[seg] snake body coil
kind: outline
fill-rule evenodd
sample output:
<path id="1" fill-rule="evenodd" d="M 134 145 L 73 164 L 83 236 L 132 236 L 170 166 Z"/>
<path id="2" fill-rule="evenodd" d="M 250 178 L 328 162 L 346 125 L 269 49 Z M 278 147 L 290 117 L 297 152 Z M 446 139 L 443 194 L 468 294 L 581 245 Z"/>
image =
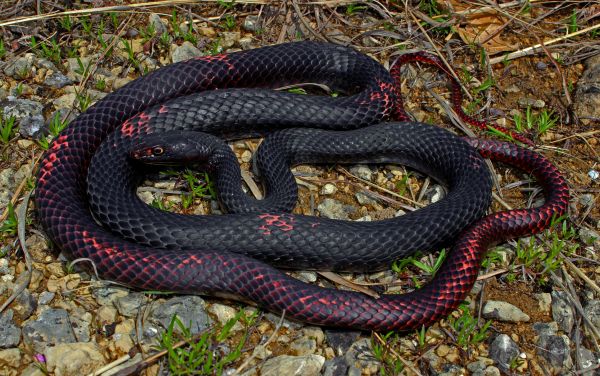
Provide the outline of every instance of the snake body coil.
<path id="1" fill-rule="evenodd" d="M 540 208 L 495 214 L 484 218 L 464 232 L 433 281 L 420 290 L 404 295 L 386 295 L 376 299 L 359 293 L 326 289 L 300 282 L 255 259 L 232 251 L 239 251 L 289 266 L 351 270 L 377 267 L 411 251 L 427 249 L 448 242 L 456 231 L 482 214 L 489 203 L 489 178 L 479 156 L 462 140 L 442 130 L 415 123 L 391 123 L 348 132 L 339 152 L 355 142 L 362 148 L 374 140 L 392 156 L 404 148 L 413 148 L 413 155 L 406 160 L 449 183 L 452 189 L 447 199 L 414 214 L 426 223 L 412 230 L 403 227 L 413 220 L 401 219 L 371 224 L 336 221 L 271 212 L 188 218 L 169 213 L 171 224 L 153 220 L 152 210 L 138 203 L 133 188 L 139 178 L 127 157 L 127 152 L 143 135 L 181 129 L 196 129 L 226 137 L 263 134 L 281 125 L 352 129 L 378 123 L 390 117 L 397 99 L 393 78 L 376 62 L 345 47 L 303 42 L 197 59 L 170 65 L 119 89 L 79 116 L 52 144 L 41 164 L 36 195 L 40 219 L 55 244 L 76 257 L 90 258 L 102 277 L 145 289 L 200 293 L 229 292 L 260 303 L 265 307 L 311 323 L 376 330 L 409 329 L 435 322 L 458 306 L 473 285 L 484 253 L 488 244 L 546 228 L 554 215 L 565 213 L 568 195 L 565 183 L 554 167 L 542 156 L 513 145 L 490 141 L 469 140 L 481 153 L 522 168 L 543 182 L 547 202 Z M 350 96 L 335 98 L 300 96 L 235 87 L 274 87 L 307 80 L 323 83 Z M 98 225 L 90 213 L 90 205 L 116 234 Z M 320 146 L 319 142 L 293 141 L 302 150 Z M 445 214 L 468 208 L 448 221 L 437 210 L 445 207 Z M 463 177 L 479 177 L 481 185 L 465 183 Z M 111 184 L 91 188 L 88 202 L 86 177 L 92 187 L 108 180 Z M 207 229 L 197 233 L 189 224 L 189 219 Z M 101 172 L 88 176 L 90 162 Z M 326 142 L 331 143 L 328 131 L 319 131 Z M 202 95 L 185 96 L 200 90 Z M 438 233 L 427 232 L 433 226 Z M 205 91 L 218 88 L 234 89 Z"/>

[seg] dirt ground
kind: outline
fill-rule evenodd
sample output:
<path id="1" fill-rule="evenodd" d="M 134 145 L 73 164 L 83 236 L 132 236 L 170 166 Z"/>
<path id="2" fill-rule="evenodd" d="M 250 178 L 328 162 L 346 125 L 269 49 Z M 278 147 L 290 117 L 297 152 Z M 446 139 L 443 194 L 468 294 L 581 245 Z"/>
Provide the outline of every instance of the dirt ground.
<path id="1" fill-rule="evenodd" d="M 600 97 L 599 22 L 600 6 L 597 2 L 516 1 L 512 2 L 410 1 L 316 1 L 220 0 L 194 4 L 190 1 L 19 1 L 0 4 L 0 173 L 1 247 L 0 320 L 6 327 L 0 338 L 19 332 L 14 343 L 0 347 L 0 374 L 90 374 L 109 364 L 100 374 L 217 374 L 272 375 L 285 373 L 339 375 L 372 374 L 474 374 L 591 375 L 599 371 L 600 277 L 600 239 L 594 239 L 600 231 Z M 202 297 L 211 324 L 200 330 L 147 339 L 144 320 L 159 315 L 154 307 L 168 306 L 173 296 L 123 289 L 118 298 L 103 300 L 98 296 L 108 285 L 88 269 L 70 265 L 66 256 L 46 238 L 32 202 L 25 221 L 14 214 L 34 190 L 38 164 L 59 130 L 98 99 L 141 76 L 179 58 L 226 53 L 299 40 L 318 40 L 352 47 L 390 67 L 401 53 L 427 51 L 443 58 L 459 79 L 464 98 L 461 106 L 466 113 L 489 124 L 503 126 L 532 140 L 536 151 L 548 158 L 567 179 L 571 196 L 568 215 L 551 228 L 532 238 L 511 240 L 491 249 L 481 270 L 480 277 L 465 306 L 426 330 L 404 333 L 339 332 L 281 319 L 277 313 L 258 312 L 254 305 L 215 297 Z M 293 170 L 300 188 L 296 214 L 327 216 L 325 203 L 335 203 L 349 220 L 380 220 L 432 203 L 437 183 L 412 169 L 370 164 L 364 177 L 355 166 L 298 166 Z M 468 126 L 451 108 L 449 82 L 441 71 L 423 64 L 411 64 L 402 70 L 402 93 L 406 109 L 415 120 L 443 127 L 457 134 L 497 139 L 502 136 Z M 369 289 L 378 293 L 409 292 L 430 279 L 432 266 L 441 254 L 420 255 L 390 271 L 368 274 L 351 273 L 339 275 L 291 272 L 294 277 L 325 287 Z M 157 208 L 188 214 L 219 213 L 204 174 L 180 172 L 151 176 L 139 193 L 141 199 Z M 537 206 L 544 195 L 528 175 L 494 161 L 495 193 L 491 211 Z M 43 313 L 50 309 L 65 311 L 72 325 L 83 327 L 72 339 L 63 333 L 43 334 Z M 231 143 L 243 170 L 252 172 L 251 157 L 261 140 L 253 139 Z M 485 311 L 489 302 L 503 302 L 529 317 L 525 322 Z M 215 359 L 200 361 L 182 360 L 202 341 Z M 227 320 L 235 316 L 239 322 L 229 335 L 218 336 Z M 128 314 L 120 299 L 136 302 L 137 313 Z M 25 253 L 16 233 L 20 221 L 24 226 Z M 250 173 L 245 186 L 253 194 L 253 184 L 261 185 Z M 259 314 L 246 322 L 234 313 Z M 116 371 L 114 361 L 123 362 L 130 367 Z M 330 95 L 312 86 L 308 94 Z M 219 369 L 215 363 L 234 353 Z M 556 326 L 548 332 L 541 326 Z"/>

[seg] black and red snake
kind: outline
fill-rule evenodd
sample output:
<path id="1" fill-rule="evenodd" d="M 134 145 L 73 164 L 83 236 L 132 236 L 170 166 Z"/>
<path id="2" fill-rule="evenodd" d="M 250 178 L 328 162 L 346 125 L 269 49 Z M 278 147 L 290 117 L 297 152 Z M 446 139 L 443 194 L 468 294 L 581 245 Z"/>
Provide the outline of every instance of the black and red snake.
<path id="1" fill-rule="evenodd" d="M 255 301 L 264 307 L 313 324 L 360 328 L 364 330 L 405 330 L 428 325 L 449 314 L 464 299 L 474 284 L 484 252 L 491 243 L 540 231 L 566 212 L 569 189 L 558 171 L 544 156 L 512 144 L 477 139 L 463 140 L 435 127 L 409 122 L 406 114 L 395 106 L 400 100 L 396 81 L 381 65 L 349 48 L 313 42 L 296 42 L 218 56 L 208 56 L 166 66 L 111 93 L 79 116 L 53 142 L 41 162 L 36 191 L 36 201 L 40 220 L 53 242 L 75 257 L 91 259 L 101 277 L 142 289 L 195 293 L 224 293 Z M 139 204 L 132 186 L 139 178 L 127 153 L 146 136 L 170 130 L 196 129 L 228 138 L 263 134 L 279 128 L 293 126 L 352 129 L 345 132 L 348 146 L 357 140 L 376 140 L 390 159 L 412 163 L 451 185 L 448 198 L 408 216 L 373 224 L 329 220 L 268 211 L 184 219 L 173 213 L 174 224 L 155 221 L 152 209 Z M 254 258 L 270 259 L 287 268 L 300 267 L 364 270 L 380 266 L 411 251 L 429 249 L 449 242 L 456 232 L 482 214 L 489 203 L 489 176 L 478 155 L 466 144 L 471 144 L 482 156 L 500 160 L 534 175 L 544 188 L 545 204 L 537 208 L 496 213 L 475 222 L 462 232 L 440 270 L 428 285 L 409 294 L 372 297 L 358 292 L 340 291 L 303 283 Z M 299 82 L 318 82 L 349 95 L 340 97 L 304 96 L 265 90 Z M 106 187 L 87 192 L 89 165 L 96 171 L 89 178 L 90 188 L 99 183 L 124 196 L 104 196 Z M 421 53 L 403 56 L 403 62 L 418 60 L 437 65 L 433 57 Z M 315 137 L 292 142 L 301 152 L 319 143 Z M 398 145 L 414 150 L 406 160 L 396 155 Z M 197 221 L 208 230 L 194 232 L 187 221 Z M 467 185 L 460 180 L 466 176 L 482 178 Z M 375 125 L 393 117 L 406 122 Z M 454 88 L 454 100 L 460 100 L 460 90 Z M 330 137 L 331 132 L 319 131 L 322 137 Z M 97 223 L 96 218 L 106 222 L 106 228 Z M 369 153 L 365 159 L 378 159 Z"/>

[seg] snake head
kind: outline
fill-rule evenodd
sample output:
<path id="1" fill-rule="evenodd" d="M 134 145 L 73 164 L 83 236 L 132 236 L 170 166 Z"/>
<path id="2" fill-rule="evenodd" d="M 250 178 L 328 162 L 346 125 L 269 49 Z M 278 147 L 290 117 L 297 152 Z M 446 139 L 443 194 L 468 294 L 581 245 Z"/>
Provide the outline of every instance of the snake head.
<path id="1" fill-rule="evenodd" d="M 129 157 L 133 160 L 152 165 L 189 165 L 194 164 L 209 165 L 213 158 L 216 142 L 222 142 L 215 137 L 204 133 L 185 131 L 169 131 L 167 132 L 150 134 L 142 137 L 129 151 Z"/>

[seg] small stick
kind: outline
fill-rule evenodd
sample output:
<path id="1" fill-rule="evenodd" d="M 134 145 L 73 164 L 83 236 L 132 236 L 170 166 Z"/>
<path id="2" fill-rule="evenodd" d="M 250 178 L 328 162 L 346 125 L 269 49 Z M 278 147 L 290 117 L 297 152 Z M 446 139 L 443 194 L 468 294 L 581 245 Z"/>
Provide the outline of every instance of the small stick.
<path id="1" fill-rule="evenodd" d="M 536 45 L 528 47 L 524 49 L 513 52 L 506 55 L 497 57 L 489 60 L 490 64 L 494 64 L 513 59 L 529 55 L 534 54 L 540 49 L 542 48 L 542 44 L 536 44 Z M 545 47 L 546 46 L 589 32 L 600 28 L 600 22 L 599 24 L 593 25 L 587 28 L 544 42 Z"/>

